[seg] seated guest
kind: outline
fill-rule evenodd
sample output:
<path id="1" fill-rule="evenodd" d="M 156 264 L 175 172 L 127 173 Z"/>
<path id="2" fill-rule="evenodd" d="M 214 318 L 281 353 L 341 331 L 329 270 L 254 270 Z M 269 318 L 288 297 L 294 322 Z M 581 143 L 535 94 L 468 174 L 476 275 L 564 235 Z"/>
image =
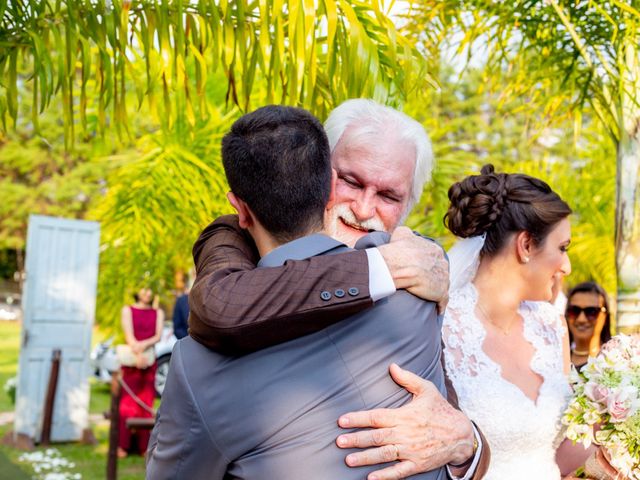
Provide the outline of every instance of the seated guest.
<path id="1" fill-rule="evenodd" d="M 573 287 L 568 294 L 565 315 L 568 324 L 571 346 L 571 361 L 579 370 L 587 363 L 588 357 L 597 355 L 602 345 L 611 339 L 610 324 L 610 315 L 607 294 L 601 286 L 594 282 L 583 282 Z"/>

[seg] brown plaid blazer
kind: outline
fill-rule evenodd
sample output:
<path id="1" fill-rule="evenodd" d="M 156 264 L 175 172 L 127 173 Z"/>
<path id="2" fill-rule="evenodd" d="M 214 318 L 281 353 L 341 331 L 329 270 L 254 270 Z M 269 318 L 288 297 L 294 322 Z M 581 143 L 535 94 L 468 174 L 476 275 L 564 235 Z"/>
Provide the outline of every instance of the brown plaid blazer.
<path id="1" fill-rule="evenodd" d="M 247 353 L 318 331 L 372 305 L 369 290 L 367 254 L 362 250 L 338 255 L 315 257 L 306 260 L 288 261 L 283 267 L 255 269 L 259 257 L 253 240 L 238 224 L 237 215 L 227 215 L 217 219 L 203 231 L 193 247 L 193 255 L 196 268 L 196 279 L 189 295 L 189 333 L 198 342 L 219 352 L 232 355 Z M 359 290 L 358 296 L 345 295 L 341 297 L 334 295 L 327 301 L 320 296 L 323 291 L 334 292 L 339 289 L 346 290 L 353 287 Z"/>
<path id="2" fill-rule="evenodd" d="M 246 231 L 240 228 L 237 215 L 227 215 L 218 218 L 202 232 L 192 248 L 197 277 L 189 295 L 189 333 L 198 342 L 219 352 L 231 355 L 245 354 L 312 333 L 344 319 L 372 305 L 369 293 L 368 261 L 365 251 L 356 251 L 334 255 L 313 257 L 305 260 L 289 261 L 282 267 L 256 269 L 259 256 L 255 244 Z M 490 451 L 488 443 L 480 431 L 483 444 L 482 456 L 471 480 L 480 480 L 486 473 L 490 460 Z M 333 292 L 346 286 L 359 288 L 359 296 L 333 296 L 328 300 L 323 300 L 319 293 L 326 291 Z M 448 402 L 459 410 L 457 395 L 450 380 L 445 376 Z"/>

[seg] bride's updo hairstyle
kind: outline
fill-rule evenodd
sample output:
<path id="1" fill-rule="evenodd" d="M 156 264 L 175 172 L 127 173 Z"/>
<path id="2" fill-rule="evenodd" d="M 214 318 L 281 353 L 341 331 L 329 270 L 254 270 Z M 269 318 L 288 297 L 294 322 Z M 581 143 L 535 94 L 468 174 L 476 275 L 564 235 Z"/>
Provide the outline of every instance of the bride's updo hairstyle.
<path id="1" fill-rule="evenodd" d="M 573 212 L 570 208 L 544 181 L 522 174 L 495 173 L 493 165 L 487 164 L 481 170 L 481 174 L 469 176 L 451 186 L 448 192 L 450 206 L 444 218 L 445 226 L 458 237 L 466 238 L 486 234 L 482 255 L 492 256 L 501 250 L 511 234 L 523 231 L 530 233 L 535 246 L 540 246 L 557 223 Z"/>

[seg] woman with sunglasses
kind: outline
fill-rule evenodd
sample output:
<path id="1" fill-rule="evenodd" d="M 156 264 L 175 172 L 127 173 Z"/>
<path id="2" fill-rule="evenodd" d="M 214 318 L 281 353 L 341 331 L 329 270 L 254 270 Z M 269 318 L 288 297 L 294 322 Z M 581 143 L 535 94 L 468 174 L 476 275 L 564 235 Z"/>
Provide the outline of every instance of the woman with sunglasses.
<path id="1" fill-rule="evenodd" d="M 586 364 L 589 357 L 597 355 L 602 345 L 611 339 L 610 326 L 610 316 L 607 295 L 603 288 L 595 282 L 583 282 L 573 287 L 568 294 L 565 315 L 568 324 L 571 347 L 571 362 L 579 370 Z"/>

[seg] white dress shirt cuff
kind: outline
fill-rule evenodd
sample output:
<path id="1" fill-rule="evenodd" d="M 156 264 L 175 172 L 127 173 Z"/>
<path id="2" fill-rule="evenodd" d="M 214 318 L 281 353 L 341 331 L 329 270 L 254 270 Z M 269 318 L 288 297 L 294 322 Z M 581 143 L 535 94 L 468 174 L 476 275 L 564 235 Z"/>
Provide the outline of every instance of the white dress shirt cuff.
<path id="1" fill-rule="evenodd" d="M 377 248 L 369 248 L 364 251 L 367 253 L 369 270 L 369 284 L 370 296 L 374 302 L 391 295 L 396 292 L 396 289 L 390 272 L 381 254 Z"/>
<path id="2" fill-rule="evenodd" d="M 447 472 L 450 478 L 454 480 L 470 480 L 473 476 L 478 465 L 481 455 L 483 446 L 481 438 L 476 428 L 472 423 L 473 430 L 476 441 L 478 446 L 475 453 L 473 460 L 465 475 L 462 477 L 458 477 L 452 474 L 448 464 L 447 466 Z"/>

